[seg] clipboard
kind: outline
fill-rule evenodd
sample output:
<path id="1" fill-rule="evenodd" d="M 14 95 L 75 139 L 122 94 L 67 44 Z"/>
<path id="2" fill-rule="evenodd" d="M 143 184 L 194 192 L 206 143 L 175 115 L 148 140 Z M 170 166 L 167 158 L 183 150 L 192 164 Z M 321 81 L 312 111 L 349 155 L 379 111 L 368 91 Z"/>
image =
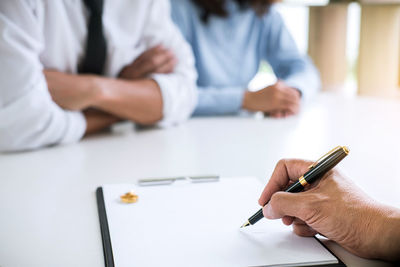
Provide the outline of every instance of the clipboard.
<path id="1" fill-rule="evenodd" d="M 180 179 L 171 178 L 163 179 L 148 179 L 144 181 L 147 186 L 131 185 L 106 185 L 97 188 L 96 193 L 103 246 L 105 266 L 109 267 L 118 266 L 157 266 L 157 257 L 162 257 L 163 266 L 182 266 L 186 265 L 197 266 L 339 266 L 346 265 L 338 258 L 316 237 L 304 238 L 295 236 L 290 229 L 281 233 L 270 233 L 266 236 L 263 231 L 276 226 L 281 221 L 275 221 L 275 226 L 268 219 L 253 226 L 249 232 L 240 233 L 239 227 L 242 219 L 247 217 L 251 207 L 248 203 L 254 204 L 257 197 L 263 187 L 257 179 L 252 177 L 229 178 L 197 179 L 184 178 Z M 229 216 L 233 215 L 241 218 L 235 222 L 235 230 L 222 228 L 211 235 L 210 245 L 201 246 L 204 242 L 203 234 L 207 236 L 205 228 L 214 231 L 203 224 L 196 225 L 197 220 L 187 219 L 186 225 L 194 222 L 193 229 L 185 229 L 183 237 L 177 235 L 174 241 L 174 231 L 180 232 L 179 228 L 173 229 L 177 221 L 172 220 L 169 224 L 166 211 L 162 220 L 157 221 L 157 216 L 152 217 L 151 221 L 147 224 L 143 217 L 156 212 L 158 200 L 153 198 L 172 193 L 171 200 L 163 207 L 171 207 L 171 203 L 179 204 L 190 196 L 201 196 L 206 192 L 210 198 L 222 194 L 229 198 L 237 195 L 238 199 L 245 199 L 242 208 L 235 210 L 235 206 L 224 213 Z M 118 196 L 133 188 L 138 191 L 139 199 L 138 203 L 129 204 L 119 203 Z M 279 258 L 279 252 L 286 249 L 293 249 L 294 245 L 304 251 Z M 219 200 L 211 199 L 200 214 L 205 215 L 213 208 L 208 204 L 217 202 L 216 208 L 225 207 L 225 203 L 219 203 Z M 157 224 L 173 232 L 157 241 L 158 235 L 162 229 L 153 230 Z M 268 238 L 277 243 L 277 247 L 263 249 Z M 191 201 L 192 208 L 202 208 L 202 202 Z M 154 245 L 150 246 L 142 239 L 154 239 Z M 173 215 L 185 215 L 186 209 L 176 211 Z M 268 254 L 267 262 L 263 263 L 264 254 Z M 157 185 L 162 180 L 169 180 L 170 182 Z M 146 207 L 145 211 L 140 208 L 140 202 Z M 236 238 L 248 244 L 243 246 Z M 278 257 L 274 263 L 269 257 Z M 147 209 L 155 203 L 154 210 Z M 131 251 L 126 251 L 127 246 L 132 247 Z M 227 222 L 232 222 L 231 218 L 227 218 Z M 224 232 L 221 239 L 219 232 Z M 145 238 L 141 235 L 147 231 Z M 197 233 L 192 237 L 191 232 Z M 236 212 L 243 213 L 236 216 Z M 218 242 L 225 245 L 218 246 Z M 259 224 L 260 228 L 255 227 Z"/>

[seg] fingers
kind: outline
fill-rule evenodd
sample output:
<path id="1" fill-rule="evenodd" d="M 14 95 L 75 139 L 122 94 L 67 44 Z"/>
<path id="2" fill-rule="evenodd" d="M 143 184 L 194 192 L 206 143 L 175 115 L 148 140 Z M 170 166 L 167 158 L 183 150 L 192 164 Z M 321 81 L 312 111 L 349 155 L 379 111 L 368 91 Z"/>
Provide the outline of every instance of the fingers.
<path id="1" fill-rule="evenodd" d="M 277 118 L 285 118 L 290 116 L 295 115 L 295 113 L 289 110 L 276 110 L 278 111 L 273 111 L 268 114 L 270 117 Z"/>
<path id="2" fill-rule="evenodd" d="M 263 210 L 263 214 L 265 218 L 272 219 L 277 219 L 282 218 L 286 216 L 296 217 L 302 219 L 306 218 L 311 215 L 309 215 L 303 205 L 307 202 L 306 193 L 298 193 L 276 192 L 271 198 L 267 205 L 264 206 Z"/>
<path id="3" fill-rule="evenodd" d="M 309 226 L 303 221 L 296 219 L 293 223 L 293 232 L 299 236 L 308 237 L 314 236 L 319 233 Z"/>
<path id="4" fill-rule="evenodd" d="M 282 118 L 286 117 L 286 111 L 284 110 L 279 110 L 277 111 L 273 111 L 269 113 L 270 116 L 274 118 Z"/>
<path id="5" fill-rule="evenodd" d="M 173 72 L 176 65 L 178 61 L 177 60 L 175 57 L 172 57 L 172 58 L 162 65 L 156 68 L 154 72 L 157 73 L 164 73 L 166 74 L 171 73 Z"/>
<path id="6" fill-rule="evenodd" d="M 295 219 L 295 217 L 289 216 L 283 216 L 282 218 L 282 222 L 286 225 L 291 225 Z"/>
<path id="7" fill-rule="evenodd" d="M 295 89 L 288 87 L 286 87 L 280 90 L 282 90 L 281 94 L 283 94 L 279 103 L 281 107 L 287 114 L 288 115 L 294 115 L 298 113 L 300 109 L 300 96 L 299 92 Z"/>
<path id="8" fill-rule="evenodd" d="M 300 236 L 308 237 L 313 236 L 315 236 L 318 232 L 308 225 L 302 220 L 298 218 L 290 216 L 283 216 L 282 218 L 282 222 L 286 225 L 292 225 L 294 233 Z"/>
<path id="9" fill-rule="evenodd" d="M 283 159 L 278 162 L 268 183 L 264 189 L 261 195 L 259 200 L 259 204 L 263 206 L 269 201 L 272 195 L 276 192 L 284 190 L 288 185 L 290 181 L 295 181 L 308 170 L 308 167 L 313 163 L 309 161 L 300 160 L 296 159 Z"/>
<path id="10" fill-rule="evenodd" d="M 141 60 L 142 60 L 143 64 L 143 71 L 146 73 L 156 73 L 158 68 L 161 68 L 162 71 L 167 71 L 169 70 L 171 65 L 175 66 L 176 65 L 172 63 L 175 61 L 175 57 L 173 53 L 169 50 L 161 46 L 157 46 L 157 47 L 151 49 L 145 52 L 146 53 Z"/>
<path id="11" fill-rule="evenodd" d="M 297 89 L 289 87 L 283 81 L 279 81 L 274 84 L 264 89 L 270 92 L 268 93 L 272 102 L 271 108 L 272 106 L 273 110 L 269 112 L 269 116 L 276 118 L 284 118 L 298 113 L 300 109 L 300 93 Z"/>
<path id="12" fill-rule="evenodd" d="M 153 73 L 169 73 L 173 71 L 177 61 L 174 54 L 170 50 L 166 48 L 161 45 L 157 45 L 141 54 L 127 69 L 121 73 L 123 77 L 132 78 L 143 78 Z"/>

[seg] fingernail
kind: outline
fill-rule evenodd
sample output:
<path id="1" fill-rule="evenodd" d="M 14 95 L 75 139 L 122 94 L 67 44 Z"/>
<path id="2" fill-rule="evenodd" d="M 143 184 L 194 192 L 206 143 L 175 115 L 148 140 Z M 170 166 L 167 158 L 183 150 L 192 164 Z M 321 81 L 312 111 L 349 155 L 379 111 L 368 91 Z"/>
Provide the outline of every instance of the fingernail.
<path id="1" fill-rule="evenodd" d="M 271 218 L 272 216 L 272 209 L 270 204 L 268 204 L 264 207 L 263 212 L 264 216 L 267 218 Z"/>

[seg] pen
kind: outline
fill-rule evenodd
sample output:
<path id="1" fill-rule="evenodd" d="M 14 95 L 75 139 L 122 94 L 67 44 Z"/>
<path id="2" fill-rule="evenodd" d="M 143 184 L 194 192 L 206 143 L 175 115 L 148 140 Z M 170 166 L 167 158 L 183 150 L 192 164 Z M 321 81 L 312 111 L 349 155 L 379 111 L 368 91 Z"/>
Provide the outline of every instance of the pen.
<path id="1" fill-rule="evenodd" d="M 308 171 L 298 179 L 298 181 L 288 187 L 285 191 L 286 192 L 296 193 L 302 191 L 304 187 L 312 183 L 321 177 L 334 167 L 345 157 L 349 154 L 349 149 L 345 146 L 338 146 L 333 149 L 327 153 L 310 166 Z M 254 224 L 264 217 L 262 208 L 248 219 L 241 227 L 246 227 Z"/>

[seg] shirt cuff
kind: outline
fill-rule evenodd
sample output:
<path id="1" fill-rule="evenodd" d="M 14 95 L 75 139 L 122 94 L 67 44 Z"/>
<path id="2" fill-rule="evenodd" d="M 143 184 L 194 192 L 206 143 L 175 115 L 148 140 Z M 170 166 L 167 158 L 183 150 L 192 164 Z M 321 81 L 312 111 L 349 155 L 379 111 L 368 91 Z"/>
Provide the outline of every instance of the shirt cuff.
<path id="1" fill-rule="evenodd" d="M 305 79 L 305 77 L 294 75 L 283 80 L 287 86 L 294 88 L 300 91 L 301 95 L 303 101 L 309 101 L 315 96 L 319 89 L 320 85 L 319 80 L 317 79 Z"/>
<path id="2" fill-rule="evenodd" d="M 84 136 L 86 129 L 87 125 L 86 120 L 84 116 L 81 112 L 71 111 L 69 111 L 65 113 L 66 119 L 67 121 L 65 129 L 66 129 L 65 133 L 60 143 L 64 144 L 77 142 L 78 141 Z"/>
<path id="3" fill-rule="evenodd" d="M 162 127 L 167 127 L 171 126 L 176 125 L 187 120 L 191 115 L 196 104 L 197 100 L 197 93 L 195 88 L 195 84 L 193 82 L 192 88 L 189 84 L 186 86 L 181 85 L 183 81 L 177 81 L 176 76 L 161 74 L 154 74 L 150 77 L 155 81 L 156 81 L 159 87 L 162 95 L 163 105 L 163 118 L 157 124 L 157 126 Z"/>
<path id="4" fill-rule="evenodd" d="M 218 115 L 222 115 L 233 114 L 238 113 L 241 109 L 243 101 L 245 91 L 243 87 L 234 87 L 236 88 L 222 89 L 221 90 L 215 89 L 211 89 L 203 88 L 199 89 L 199 97 L 198 104 L 193 114 L 197 116 Z"/>

